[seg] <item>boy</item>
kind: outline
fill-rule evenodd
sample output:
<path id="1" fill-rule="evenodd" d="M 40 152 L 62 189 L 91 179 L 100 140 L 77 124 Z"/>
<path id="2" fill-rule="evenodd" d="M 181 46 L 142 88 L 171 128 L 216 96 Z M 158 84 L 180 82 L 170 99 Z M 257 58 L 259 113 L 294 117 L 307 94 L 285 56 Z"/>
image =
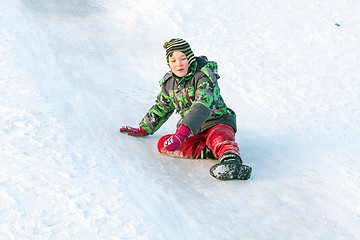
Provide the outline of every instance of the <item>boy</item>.
<path id="1" fill-rule="evenodd" d="M 120 132 L 125 133 L 131 136 L 146 136 L 155 133 L 172 114 L 175 110 L 182 116 L 177 125 L 176 133 L 163 136 L 158 142 L 158 149 L 161 154 L 177 157 L 201 159 L 211 158 L 219 160 L 219 163 L 210 168 L 210 174 L 217 179 L 222 180 L 230 180 L 234 179 L 245 180 L 250 178 L 252 169 L 249 166 L 243 165 L 238 146 L 235 141 L 236 123 L 236 116 L 232 109 L 227 107 L 223 99 L 220 94 L 220 91 L 217 80 L 221 77 L 217 74 L 217 66 L 216 62 L 207 61 L 206 57 L 195 57 L 187 41 L 180 39 L 173 39 L 165 43 L 166 55 L 167 62 L 171 70 L 163 76 L 160 82 L 161 90 L 154 104 L 140 123 L 139 128 L 133 128 L 128 126 L 120 128 Z"/>

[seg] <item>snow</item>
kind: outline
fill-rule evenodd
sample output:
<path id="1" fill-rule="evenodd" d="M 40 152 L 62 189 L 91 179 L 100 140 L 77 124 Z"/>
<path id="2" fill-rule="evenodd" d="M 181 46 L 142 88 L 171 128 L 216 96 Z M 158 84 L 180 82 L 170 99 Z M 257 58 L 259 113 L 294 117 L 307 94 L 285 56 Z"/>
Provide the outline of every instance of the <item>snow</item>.
<path id="1" fill-rule="evenodd" d="M 1 0 L 0 8 L 0 239 L 328 239 L 357 239 L 360 235 L 360 127 L 360 45 L 358 39 L 360 32 L 359 1 L 278 1 L 187 1 L 180 2 L 159 0 L 144 1 L 86 0 Z M 168 69 L 162 44 L 175 36 L 187 39 L 196 55 L 203 55 L 218 62 L 221 92 L 227 104 L 237 112 L 238 131 L 236 136 L 244 161 L 254 169 L 249 181 L 218 181 L 210 176 L 209 169 L 216 161 L 180 159 L 163 156 L 156 151 L 157 140 L 163 135 L 174 132 L 179 115 L 174 115 L 153 137 L 135 138 L 118 133 L 121 125 L 136 126 L 153 103 L 159 90 L 158 82 Z"/>

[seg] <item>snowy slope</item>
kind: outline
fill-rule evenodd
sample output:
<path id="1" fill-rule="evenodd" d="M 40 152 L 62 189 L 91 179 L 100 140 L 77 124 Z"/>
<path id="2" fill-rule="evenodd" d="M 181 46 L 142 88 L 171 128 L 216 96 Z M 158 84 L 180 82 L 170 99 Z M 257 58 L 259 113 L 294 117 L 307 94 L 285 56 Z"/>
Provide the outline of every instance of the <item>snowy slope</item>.
<path id="1" fill-rule="evenodd" d="M 181 2 L 158 0 L 143 1 L 63 0 L 1 0 L 0 8 L 0 239 L 357 239 L 360 235 L 360 124 L 360 43 L 360 1 L 307 1 L 186 1 Z M 237 139 L 245 162 L 253 168 L 253 177 L 248 181 L 221 182 L 212 178 L 208 172 L 214 161 L 180 159 L 161 156 L 156 149 L 157 140 L 164 134 L 173 132 L 179 116 L 175 114 L 155 135 L 144 138 L 132 138 L 117 132 L 121 125 L 136 126 L 153 102 L 159 90 L 157 83 L 167 70 L 162 43 L 174 37 L 182 37 L 189 41 L 196 55 L 206 55 L 219 64 L 221 90 L 226 103 L 238 113 Z"/>

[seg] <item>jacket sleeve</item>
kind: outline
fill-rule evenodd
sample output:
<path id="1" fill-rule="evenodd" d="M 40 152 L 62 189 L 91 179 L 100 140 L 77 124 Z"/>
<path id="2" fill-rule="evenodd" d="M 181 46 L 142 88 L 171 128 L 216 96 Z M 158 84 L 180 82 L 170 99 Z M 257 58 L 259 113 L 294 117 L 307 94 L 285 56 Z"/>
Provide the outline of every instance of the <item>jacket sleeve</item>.
<path id="1" fill-rule="evenodd" d="M 193 103 L 191 107 L 185 115 L 179 122 L 178 124 L 187 126 L 193 133 L 197 133 L 200 128 L 204 123 L 211 115 L 215 108 L 215 100 L 219 95 L 219 89 L 216 81 L 217 80 L 213 81 L 212 77 L 205 73 L 201 73 L 199 77 L 196 82 L 195 102 Z"/>
<path id="2" fill-rule="evenodd" d="M 148 112 L 139 124 L 141 128 L 143 128 L 146 132 L 150 134 L 154 134 L 169 118 L 171 116 L 175 109 L 175 107 L 170 98 L 165 91 L 165 90 L 162 86 L 162 91 L 158 94 L 157 98 L 154 104 L 149 110 Z"/>

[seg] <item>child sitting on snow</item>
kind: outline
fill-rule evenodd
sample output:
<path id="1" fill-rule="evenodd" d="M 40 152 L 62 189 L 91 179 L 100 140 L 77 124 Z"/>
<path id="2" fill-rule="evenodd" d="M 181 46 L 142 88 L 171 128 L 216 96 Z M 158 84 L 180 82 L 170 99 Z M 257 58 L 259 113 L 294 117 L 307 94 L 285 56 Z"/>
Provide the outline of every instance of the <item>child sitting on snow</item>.
<path id="1" fill-rule="evenodd" d="M 243 165 L 238 146 L 235 141 L 236 123 L 236 116 L 234 112 L 226 106 L 223 99 L 220 94 L 220 90 L 217 82 L 220 77 L 217 73 L 217 62 L 207 61 L 206 57 L 195 57 L 187 41 L 180 39 L 172 39 L 163 45 L 166 50 L 166 58 L 171 71 L 165 74 L 160 82 L 161 90 L 154 104 L 140 123 L 139 128 L 133 128 L 128 126 L 119 128 L 122 133 L 126 133 L 131 136 L 146 136 L 155 133 L 172 114 L 175 110 L 182 116 L 177 125 L 176 133 L 163 136 L 158 142 L 158 150 L 162 154 L 178 157 L 201 159 L 211 158 L 214 159 L 219 159 L 219 163 L 211 167 L 210 174 L 214 177 L 221 180 L 228 180 L 235 179 L 246 180 L 250 178 L 251 172 L 251 167 Z"/>

